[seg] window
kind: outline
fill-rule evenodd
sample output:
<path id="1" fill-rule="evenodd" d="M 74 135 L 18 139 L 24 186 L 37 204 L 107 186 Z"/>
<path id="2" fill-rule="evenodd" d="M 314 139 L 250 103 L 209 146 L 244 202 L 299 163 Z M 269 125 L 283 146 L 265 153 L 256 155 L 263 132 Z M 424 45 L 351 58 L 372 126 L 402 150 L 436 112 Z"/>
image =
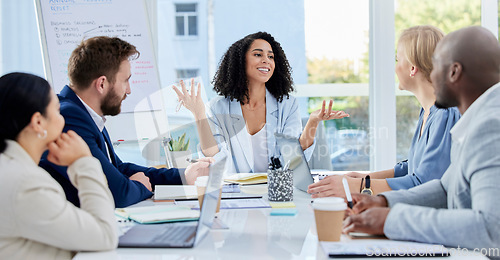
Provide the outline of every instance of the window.
<path id="1" fill-rule="evenodd" d="M 368 2 L 360 0 L 350 1 L 337 1 L 321 0 L 309 1 L 305 0 L 305 37 L 308 79 L 306 84 L 298 86 L 298 95 L 308 97 L 308 113 L 321 108 L 322 100 L 334 99 L 333 110 L 343 110 L 350 114 L 349 118 L 325 121 L 325 135 L 327 147 L 320 149 L 328 151 L 331 170 L 370 170 L 370 136 L 373 132 L 369 125 L 368 83 L 369 79 L 368 60 L 369 51 L 368 42 L 369 35 Z M 348 23 L 352 26 L 346 27 L 342 25 Z M 324 28 L 328 28 L 326 34 Z M 338 40 L 340 36 L 343 40 Z"/>
<path id="2" fill-rule="evenodd" d="M 199 76 L 198 71 L 198 69 L 177 69 L 176 72 L 176 76 L 178 80 L 184 80 L 194 78 Z"/>
<path id="3" fill-rule="evenodd" d="M 198 35 L 197 16 L 197 4 L 175 4 L 176 17 L 175 15 L 176 35 L 178 36 L 194 36 Z"/>

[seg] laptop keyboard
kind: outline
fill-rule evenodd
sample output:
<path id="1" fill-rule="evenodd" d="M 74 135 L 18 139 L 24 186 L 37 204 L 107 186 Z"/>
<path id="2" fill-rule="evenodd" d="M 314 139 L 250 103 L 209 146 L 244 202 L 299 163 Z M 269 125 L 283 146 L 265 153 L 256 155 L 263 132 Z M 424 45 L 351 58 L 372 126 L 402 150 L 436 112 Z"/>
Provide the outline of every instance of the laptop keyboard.
<path id="1" fill-rule="evenodd" d="M 186 243 L 190 241 L 190 240 L 194 238 L 195 232 L 197 227 L 195 226 L 187 226 L 185 225 L 181 226 L 177 226 L 173 226 L 168 228 L 163 232 L 159 234 L 151 240 L 153 241 L 151 242 L 168 241 L 174 241 L 178 243 L 180 242 L 182 243 Z"/>

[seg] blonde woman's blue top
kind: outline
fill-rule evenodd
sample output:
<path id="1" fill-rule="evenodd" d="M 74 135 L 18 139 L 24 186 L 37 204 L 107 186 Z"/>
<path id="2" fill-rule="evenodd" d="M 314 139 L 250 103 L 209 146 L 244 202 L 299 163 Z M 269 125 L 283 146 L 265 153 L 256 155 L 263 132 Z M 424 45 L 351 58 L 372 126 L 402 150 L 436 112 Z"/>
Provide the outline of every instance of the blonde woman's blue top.
<path id="1" fill-rule="evenodd" d="M 397 164 L 394 168 L 394 178 L 390 178 L 386 179 L 392 190 L 407 189 L 424 183 L 434 179 L 440 179 L 450 164 L 451 137 L 450 130 L 460 118 L 460 113 L 456 107 L 444 109 L 439 109 L 434 106 L 432 106 L 421 136 L 420 135 L 420 130 L 423 123 L 424 110 L 421 109 L 419 119 L 408 155 L 408 159 Z"/>

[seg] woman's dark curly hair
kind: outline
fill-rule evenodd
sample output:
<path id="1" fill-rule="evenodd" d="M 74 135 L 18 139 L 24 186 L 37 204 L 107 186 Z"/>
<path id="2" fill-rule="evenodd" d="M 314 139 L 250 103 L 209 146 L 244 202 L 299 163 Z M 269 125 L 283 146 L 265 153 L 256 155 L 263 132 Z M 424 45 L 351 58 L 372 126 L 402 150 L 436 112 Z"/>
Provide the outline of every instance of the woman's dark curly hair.
<path id="1" fill-rule="evenodd" d="M 284 96 L 289 97 L 289 93 L 293 91 L 293 80 L 291 76 L 291 68 L 284 52 L 280 45 L 269 33 L 263 32 L 258 32 L 247 36 L 231 45 L 222 58 L 217 71 L 212 82 L 215 91 L 220 95 L 233 100 L 235 99 L 243 104 L 249 100 L 247 79 L 246 72 L 246 54 L 254 40 L 259 39 L 265 40 L 270 44 L 274 54 L 275 67 L 273 75 L 266 84 L 267 89 L 280 103 Z"/>

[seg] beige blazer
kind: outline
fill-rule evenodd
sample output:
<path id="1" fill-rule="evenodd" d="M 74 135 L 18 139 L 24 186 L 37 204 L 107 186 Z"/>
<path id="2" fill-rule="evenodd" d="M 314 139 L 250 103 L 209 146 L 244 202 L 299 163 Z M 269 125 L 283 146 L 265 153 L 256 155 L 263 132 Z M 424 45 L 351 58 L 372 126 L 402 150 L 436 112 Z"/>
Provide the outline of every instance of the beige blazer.
<path id="1" fill-rule="evenodd" d="M 0 259 L 70 259 L 78 251 L 110 250 L 117 247 L 117 229 L 114 214 L 114 202 L 98 160 L 92 157 L 80 158 L 67 168 L 70 181 L 79 189 L 81 208 L 77 208 L 66 200 L 64 192 L 60 185 L 45 171 L 36 164 L 22 147 L 16 142 L 7 140 L 7 148 L 0 156 Z"/>

